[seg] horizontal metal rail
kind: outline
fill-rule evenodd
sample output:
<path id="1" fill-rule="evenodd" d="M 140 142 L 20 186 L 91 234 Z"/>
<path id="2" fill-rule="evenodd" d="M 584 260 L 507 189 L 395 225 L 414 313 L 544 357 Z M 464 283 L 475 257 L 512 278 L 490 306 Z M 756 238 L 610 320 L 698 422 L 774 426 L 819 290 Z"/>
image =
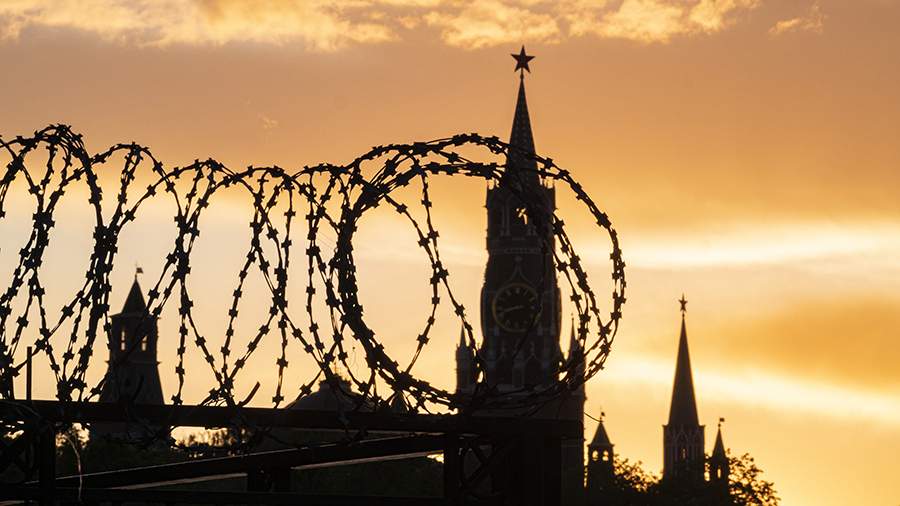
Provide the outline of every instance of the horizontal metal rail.
<path id="1" fill-rule="evenodd" d="M 436 497 L 386 497 L 287 493 L 175 490 L 133 490 L 66 487 L 53 490 L 53 499 L 70 503 L 90 504 L 102 503 L 159 503 L 171 505 L 182 504 L 253 504 L 319 506 L 379 506 L 383 505 L 412 506 L 441 506 L 450 504 L 447 499 Z M 39 500 L 47 498 L 41 489 L 31 486 L 9 486 L 0 491 L 0 500 Z"/>
<path id="2" fill-rule="evenodd" d="M 337 443 L 305 448 L 279 450 L 216 458 L 198 459 L 182 462 L 56 478 L 55 487 L 75 487 L 104 488 L 108 487 L 135 488 L 201 481 L 241 475 L 254 470 L 288 468 L 304 469 L 417 457 L 442 453 L 447 444 L 448 437 L 427 435 L 427 436 L 398 437 L 367 440 L 346 444 Z"/>
<path id="3" fill-rule="evenodd" d="M 320 411 L 265 408 L 182 405 L 133 405 L 114 403 L 36 401 L 5 401 L 0 404 L 0 418 L 25 420 L 34 417 L 51 422 L 80 423 L 126 422 L 138 420 L 156 425 L 206 427 L 220 427 L 243 426 L 375 431 L 434 434 L 466 434 L 482 436 L 538 436 L 582 439 L 583 427 L 580 420 L 541 419 L 522 416 L 481 416 L 426 414 L 397 414 L 385 413 Z"/>

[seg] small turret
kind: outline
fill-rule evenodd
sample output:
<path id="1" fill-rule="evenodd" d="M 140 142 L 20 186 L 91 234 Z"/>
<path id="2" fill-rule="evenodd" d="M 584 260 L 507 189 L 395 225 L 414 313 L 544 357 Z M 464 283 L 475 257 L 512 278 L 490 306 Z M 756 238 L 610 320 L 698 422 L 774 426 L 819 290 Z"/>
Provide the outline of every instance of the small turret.
<path id="1" fill-rule="evenodd" d="M 466 338 L 466 331 L 465 326 L 461 326 L 458 346 L 456 350 L 457 376 L 457 393 L 464 392 L 471 388 L 477 380 L 476 376 L 475 355 L 475 351 Z"/>
<path id="2" fill-rule="evenodd" d="M 721 494 L 728 495 L 729 489 L 730 468 L 729 461 L 723 441 L 722 434 L 722 425 L 725 418 L 720 418 L 719 420 L 715 444 L 709 462 L 709 479 L 712 487 Z"/>
<path id="3" fill-rule="evenodd" d="M 613 445 L 610 440 L 603 424 L 604 413 L 601 414 L 592 442 L 588 446 L 589 455 L 587 476 L 587 504 L 592 506 L 612 503 L 610 495 L 614 493 L 614 481 L 615 477 Z"/>
<path id="4" fill-rule="evenodd" d="M 119 402 L 124 400 L 140 404 L 163 404 L 163 397 L 158 370 L 157 353 L 157 344 L 158 334 L 157 319 L 150 314 L 146 305 L 139 282 L 136 275 L 121 312 L 111 317 L 111 325 L 108 337 L 109 356 L 107 378 L 100 396 L 100 402 Z"/>
<path id="5" fill-rule="evenodd" d="M 112 316 L 108 339 L 109 359 L 105 380 L 99 398 L 100 402 L 162 405 L 164 401 L 158 368 L 157 353 L 158 328 L 157 318 L 151 315 L 147 307 L 136 275 L 141 272 L 138 268 L 134 280 L 120 313 Z M 91 436 L 111 436 L 117 439 L 128 439 L 146 436 L 148 431 L 156 429 L 115 423 L 101 424 L 92 425 Z"/>

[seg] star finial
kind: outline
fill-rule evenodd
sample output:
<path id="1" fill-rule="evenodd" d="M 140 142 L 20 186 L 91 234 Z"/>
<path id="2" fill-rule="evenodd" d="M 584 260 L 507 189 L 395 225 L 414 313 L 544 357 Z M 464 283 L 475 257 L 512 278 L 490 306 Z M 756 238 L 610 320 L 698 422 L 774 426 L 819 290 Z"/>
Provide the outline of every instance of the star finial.
<path id="1" fill-rule="evenodd" d="M 679 302 L 681 306 L 680 311 L 681 309 L 682 314 L 686 314 L 686 307 L 688 302 L 685 297 L 683 293 L 681 299 L 677 302 Z"/>
<path id="2" fill-rule="evenodd" d="M 524 44 L 521 49 L 519 54 L 510 54 L 516 61 L 516 66 L 514 71 L 520 71 L 520 75 L 523 76 L 524 75 L 524 71 L 528 71 L 530 74 L 529 61 L 535 57 L 526 54 Z"/>

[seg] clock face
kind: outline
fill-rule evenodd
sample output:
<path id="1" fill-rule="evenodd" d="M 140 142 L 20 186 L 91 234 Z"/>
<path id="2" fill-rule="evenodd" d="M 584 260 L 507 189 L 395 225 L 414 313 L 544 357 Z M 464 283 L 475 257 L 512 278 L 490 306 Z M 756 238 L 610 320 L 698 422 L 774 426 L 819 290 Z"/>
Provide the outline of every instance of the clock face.
<path id="1" fill-rule="evenodd" d="M 530 328 L 534 323 L 540 311 L 537 292 L 527 284 L 521 283 L 511 283 L 502 287 L 495 296 L 492 302 L 492 310 L 494 319 L 502 329 L 512 332 L 522 332 Z"/>

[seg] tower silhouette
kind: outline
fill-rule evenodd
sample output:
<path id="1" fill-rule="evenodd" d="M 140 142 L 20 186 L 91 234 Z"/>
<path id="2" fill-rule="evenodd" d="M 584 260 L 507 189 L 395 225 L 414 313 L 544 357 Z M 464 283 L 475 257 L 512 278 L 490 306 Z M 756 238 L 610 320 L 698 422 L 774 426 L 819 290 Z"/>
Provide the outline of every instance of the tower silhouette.
<path id="1" fill-rule="evenodd" d="M 555 209 L 555 190 L 541 181 L 537 173 L 536 163 L 531 157 L 535 150 L 525 91 L 524 74 L 520 74 L 519 89 L 509 143 L 512 147 L 506 162 L 506 171 L 501 183 L 487 190 L 486 205 L 488 218 L 487 235 L 488 256 L 481 296 L 481 323 L 483 342 L 480 352 L 485 364 L 487 383 L 500 391 L 545 385 L 555 381 L 561 358 L 560 343 L 560 297 L 553 260 L 554 238 L 549 227 L 539 231 L 527 206 L 542 208 L 546 214 Z M 516 188 L 523 199 L 514 194 L 512 187 Z"/>
<path id="2" fill-rule="evenodd" d="M 157 358 L 157 346 L 158 332 L 157 319 L 149 313 L 136 274 L 134 281 L 127 296 L 121 312 L 111 317 L 111 324 L 108 337 L 109 358 L 105 381 L 100 396 L 100 402 L 125 402 L 139 404 L 164 404 Z M 141 435 L 147 428 L 127 427 L 121 424 L 95 424 L 91 431 L 92 435 L 112 435 L 118 437 L 136 437 Z"/>
<path id="3" fill-rule="evenodd" d="M 469 344 L 466 339 L 465 328 L 461 326 L 460 333 L 459 342 L 456 351 L 457 392 L 465 392 L 473 386 L 476 380 L 476 372 L 475 355 L 476 351 Z"/>
<path id="4" fill-rule="evenodd" d="M 614 480 L 615 476 L 613 444 L 611 443 L 603 423 L 602 413 L 594 436 L 588 447 L 587 482 L 587 501 L 590 506 L 609 504 L 614 504 L 612 496 L 616 493 Z"/>
<path id="5" fill-rule="evenodd" d="M 547 386 L 557 381 L 563 356 L 560 347 L 561 321 L 561 303 L 554 260 L 555 240 L 547 219 L 555 209 L 555 189 L 540 178 L 534 156 L 535 148 L 524 83 L 524 73 L 530 70 L 528 63 L 533 57 L 526 54 L 523 46 L 519 54 L 513 54 L 520 79 L 504 175 L 499 183 L 488 188 L 486 196 L 487 223 L 486 242 L 488 253 L 480 304 L 482 340 L 479 350 L 471 349 L 462 333 L 456 352 L 458 392 L 465 393 L 476 381 L 474 364 L 476 356 L 484 366 L 484 382 L 498 395 Z M 584 441 L 563 440 L 560 458 L 561 488 L 561 503 L 568 506 L 582 504 L 584 500 Z M 549 404 L 533 417 L 575 420 L 581 423 L 583 418 L 584 392 L 583 387 L 560 400 Z M 584 357 L 575 339 L 573 327 L 573 343 L 568 360 L 580 360 L 582 374 Z M 507 412 L 507 416 L 522 416 L 518 413 Z"/>
<path id="6" fill-rule="evenodd" d="M 722 424 L 725 420 L 720 418 L 717 430 L 717 434 L 714 448 L 709 460 L 709 480 L 711 485 L 719 497 L 728 497 L 729 491 L 730 466 L 723 441 L 722 434 Z"/>
<path id="7" fill-rule="evenodd" d="M 664 460 L 663 479 L 690 482 L 700 482 L 704 480 L 705 457 L 704 452 L 704 426 L 699 425 L 688 346 L 685 317 L 687 301 L 682 295 L 681 302 L 682 320 L 671 403 L 668 422 L 664 427 Z"/>

